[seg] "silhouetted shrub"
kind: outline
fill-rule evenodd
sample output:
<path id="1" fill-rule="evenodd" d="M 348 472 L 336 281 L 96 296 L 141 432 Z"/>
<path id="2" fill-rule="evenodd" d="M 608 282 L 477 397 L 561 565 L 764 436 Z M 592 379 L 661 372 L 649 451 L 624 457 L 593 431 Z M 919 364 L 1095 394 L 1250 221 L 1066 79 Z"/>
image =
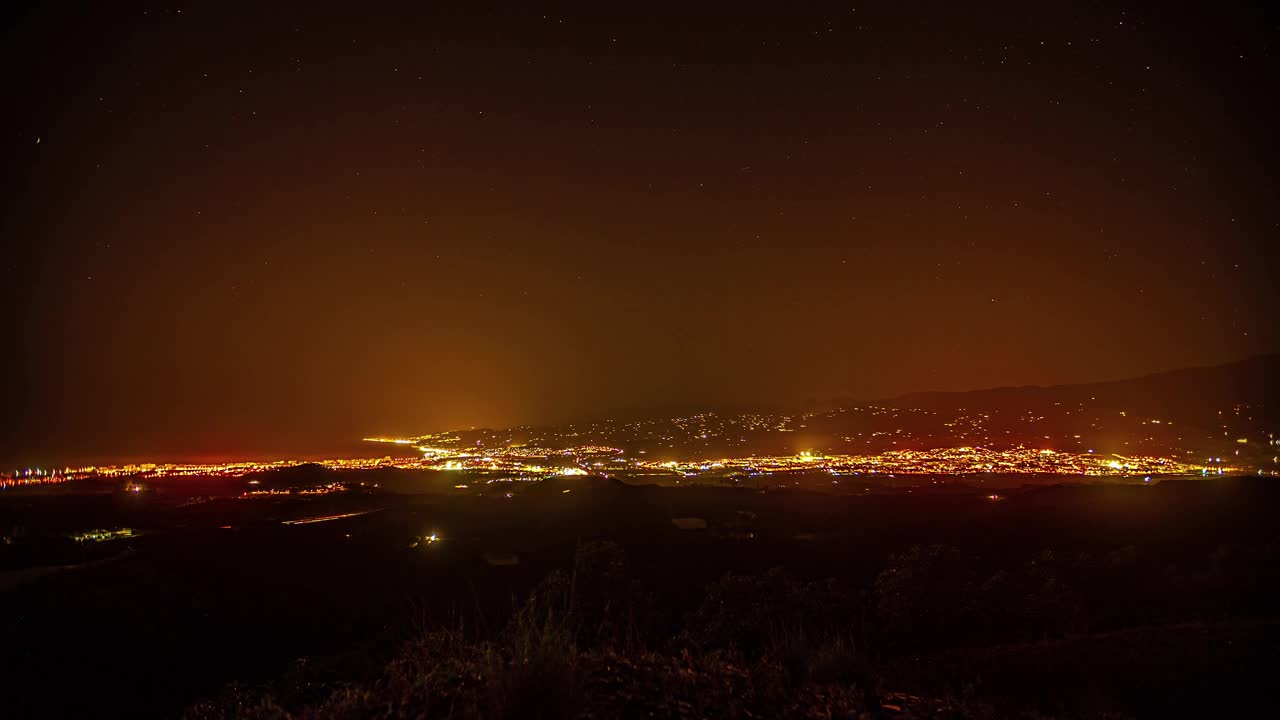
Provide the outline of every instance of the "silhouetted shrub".
<path id="1" fill-rule="evenodd" d="M 708 586 L 703 602 L 687 619 L 685 629 L 679 639 L 682 643 L 700 651 L 728 651 L 751 661 L 768 653 L 785 662 L 807 658 L 821 639 L 840 634 L 852 636 L 860 612 L 855 598 L 831 580 L 802 584 L 781 568 L 775 568 L 763 574 L 727 574 Z"/>
<path id="2" fill-rule="evenodd" d="M 200 702 L 188 708 L 183 715 L 183 720 L 287 720 L 292 716 L 280 706 L 270 694 L 260 689 L 247 687 L 237 684 L 231 684 L 216 699 Z"/>
<path id="3" fill-rule="evenodd" d="M 980 637 L 989 642 L 1004 640 L 1029 640 L 1076 630 L 1080 627 L 1081 601 L 1070 583 L 1069 572 L 1051 551 L 1044 551 L 1020 566 L 998 570 L 972 588 L 968 603 Z"/>
<path id="4" fill-rule="evenodd" d="M 878 624 L 877 633 L 887 649 L 894 650 L 911 650 L 923 647 L 954 642 L 968 634 L 972 618 L 967 611 L 974 581 L 974 573 L 967 558 L 954 548 L 940 545 L 912 546 L 907 552 L 891 555 L 886 567 L 876 578 L 874 588 Z"/>
<path id="5" fill-rule="evenodd" d="M 488 683 L 489 709 L 488 717 L 503 718 L 555 719 L 573 717 L 581 701 L 581 683 L 578 672 L 578 650 L 574 643 L 572 626 L 550 609 L 542 619 L 531 613 L 517 614 L 506 636 L 507 644 L 503 647 L 491 648 L 488 653 L 485 672 Z"/>
<path id="6" fill-rule="evenodd" d="M 759 656 L 766 647 L 770 628 L 788 623 L 786 616 L 796 614 L 799 587 L 795 580 L 780 568 L 775 568 L 764 574 L 743 575 L 727 574 L 708 586 L 702 604 L 687 620 L 684 636 L 688 643 L 700 650 L 731 650 L 752 658 Z"/>
<path id="7" fill-rule="evenodd" d="M 629 648 L 642 646 L 652 617 L 652 604 L 649 596 L 627 570 L 624 553 L 615 543 L 604 541 L 593 541 L 580 544 L 575 553 L 572 569 L 568 572 L 557 570 L 544 579 L 531 593 L 512 621 L 515 626 L 553 618 L 566 629 L 575 645 L 582 648 Z"/>

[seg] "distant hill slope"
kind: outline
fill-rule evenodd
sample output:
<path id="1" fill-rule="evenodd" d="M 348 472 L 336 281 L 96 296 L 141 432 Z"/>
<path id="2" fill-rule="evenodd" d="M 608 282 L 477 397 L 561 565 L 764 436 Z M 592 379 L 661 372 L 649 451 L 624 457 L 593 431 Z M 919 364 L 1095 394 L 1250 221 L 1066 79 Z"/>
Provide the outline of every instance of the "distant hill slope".
<path id="1" fill-rule="evenodd" d="M 1067 385 L 1007 387 L 961 392 L 918 392 L 899 396 L 888 403 L 898 407 L 943 410 L 956 409 L 1014 411 L 1061 405 L 1084 405 L 1094 408 L 1107 408 L 1173 419 L 1204 415 L 1209 409 L 1233 412 L 1240 405 L 1260 414 L 1256 419 L 1280 418 L 1280 354 L 1270 354 L 1222 365 L 1175 370 L 1119 381 Z"/>

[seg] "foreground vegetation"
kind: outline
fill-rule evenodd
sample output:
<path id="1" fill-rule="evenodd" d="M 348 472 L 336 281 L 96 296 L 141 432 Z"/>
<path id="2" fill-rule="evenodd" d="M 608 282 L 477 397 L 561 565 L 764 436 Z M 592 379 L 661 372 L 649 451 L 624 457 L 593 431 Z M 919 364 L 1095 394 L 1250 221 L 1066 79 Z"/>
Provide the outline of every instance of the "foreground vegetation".
<path id="1" fill-rule="evenodd" d="M 1277 597 L 1277 547 L 1226 546 L 1188 553 L 1182 564 L 1159 563 L 1136 548 L 1064 559 L 1045 551 L 999 567 L 945 545 L 918 546 L 892 556 L 869 588 L 847 587 L 832 579 L 804 583 L 781 568 L 758 574 L 728 574 L 707 587 L 701 603 L 678 618 L 665 616 L 629 570 L 622 550 L 610 542 L 581 543 L 570 568 L 552 573 L 514 607 L 501 631 L 455 621 L 439 624 L 424 621 L 383 667 L 358 669 L 308 660 L 277 681 L 260 686 L 230 685 L 217 697 L 187 708 L 187 720 L 238 718 L 815 718 L 1160 717 L 1217 715 L 1248 707 L 1275 674 L 1280 624 L 1267 619 Z"/>

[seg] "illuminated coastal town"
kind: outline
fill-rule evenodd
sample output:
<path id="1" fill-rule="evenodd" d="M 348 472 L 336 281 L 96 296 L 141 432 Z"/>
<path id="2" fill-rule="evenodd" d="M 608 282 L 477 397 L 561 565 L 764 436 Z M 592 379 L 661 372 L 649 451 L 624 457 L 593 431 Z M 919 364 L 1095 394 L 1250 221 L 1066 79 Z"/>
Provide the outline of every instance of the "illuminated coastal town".
<path id="1" fill-rule="evenodd" d="M 381 468 L 436 471 L 495 471 L 516 473 L 529 480 L 550 476 L 600 475 L 606 477 L 664 477 L 696 480 L 739 475 L 754 477 L 821 471 L 836 476 L 915 474 L 962 475 L 991 473 L 1125 477 L 1161 475 L 1201 475 L 1239 472 L 1239 468 L 1218 462 L 1190 463 L 1170 458 L 1109 456 L 1026 449 L 999 451 L 968 447 L 915 451 L 892 451 L 871 455 L 824 455 L 807 451 L 787 456 L 759 456 L 681 461 L 656 461 L 625 457 L 620 449 L 587 446 L 556 451 L 540 448 L 514 448 L 487 451 L 481 454 L 426 447 L 422 458 L 325 459 L 313 461 L 288 460 L 205 464 L 162 463 L 24 471 L 7 475 L 0 482 L 0 487 L 51 484 L 89 478 L 128 478 L 151 479 L 191 476 L 234 477 L 310 464 L 336 470 L 369 470 Z M 275 491 L 249 491 L 264 494 Z"/>
<path id="2" fill-rule="evenodd" d="M 208 463 L 165 462 L 22 469 L 0 474 L 0 489 L 53 484 L 82 479 L 236 478 L 309 464 L 333 471 L 399 470 L 485 474 L 485 481 L 533 481 L 549 477 L 594 475 L 637 484 L 749 484 L 754 487 L 839 484 L 842 477 L 867 479 L 940 477 L 1053 476 L 1158 482 L 1162 476 L 1280 475 L 1280 439 L 1261 418 L 1260 407 L 1245 401 L 1163 417 L 1087 397 L 1071 402 L 1027 399 L 1003 408 L 858 406 L 793 413 L 716 412 L 504 428 L 476 428 L 407 436 L 362 438 L 366 457 L 289 458 Z M 245 496 L 281 491 L 250 486 Z M 473 484 L 462 478 L 458 490 Z"/>
<path id="3" fill-rule="evenodd" d="M 1023 446 L 996 448 L 972 445 L 908 449 L 885 448 L 865 453 L 810 450 L 708 455 L 688 443 L 710 440 L 712 433 L 723 434 L 725 426 L 775 436 L 806 427 L 795 418 L 746 415 L 727 421 L 711 414 L 662 421 L 661 430 L 639 437 L 635 431 L 653 421 L 620 426 L 630 433 L 596 426 L 563 428 L 552 433 L 514 430 L 499 432 L 485 430 L 431 434 L 408 438 L 369 437 L 364 442 L 396 446 L 397 454 L 377 457 L 306 460 L 292 459 L 214 463 L 153 463 L 19 470 L 0 476 L 0 488 L 53 484 L 90 478 L 149 479 L 193 477 L 238 477 L 310 464 L 337 471 L 392 469 L 417 471 L 501 473 L 511 480 L 531 481 L 554 476 L 598 476 L 634 482 L 689 484 L 773 478 L 779 485 L 798 475 L 829 475 L 837 485 L 841 477 L 876 476 L 979 476 L 989 474 L 1135 478 L 1147 481 L 1164 476 L 1201 476 L 1246 473 L 1274 474 L 1274 469 L 1247 466 L 1234 455 L 1209 455 L 1095 452 Z M 874 438 L 890 437 L 910 440 L 909 432 L 871 432 Z M 611 434 L 630 442 L 616 446 L 593 441 Z M 665 451 L 638 440 L 656 438 L 666 445 Z M 250 489 L 247 496 L 271 494 L 282 491 Z M 317 492 L 345 489 L 340 484 L 311 490 Z M 586 444 L 573 444 L 573 440 L 593 438 Z"/>

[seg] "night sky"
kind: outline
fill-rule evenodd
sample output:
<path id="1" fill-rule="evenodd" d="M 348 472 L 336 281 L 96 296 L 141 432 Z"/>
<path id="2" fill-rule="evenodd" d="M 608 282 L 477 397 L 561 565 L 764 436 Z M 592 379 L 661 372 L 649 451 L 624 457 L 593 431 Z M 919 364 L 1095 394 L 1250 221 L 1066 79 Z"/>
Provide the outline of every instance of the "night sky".
<path id="1" fill-rule="evenodd" d="M 331 452 L 359 436 L 562 420 L 636 408 L 789 404 L 840 397 L 875 399 L 915 390 L 1104 380 L 1279 351 L 1278 25 L 1275 16 L 1211 3 L 722 3 L 410 3 L 385 9 L 359 2 L 331 12 L 314 3 L 148 4 L 113 2 L 9 10 L 4 26 L 6 207 L 3 214 L 3 466 L 137 458 L 253 457 Z"/>

